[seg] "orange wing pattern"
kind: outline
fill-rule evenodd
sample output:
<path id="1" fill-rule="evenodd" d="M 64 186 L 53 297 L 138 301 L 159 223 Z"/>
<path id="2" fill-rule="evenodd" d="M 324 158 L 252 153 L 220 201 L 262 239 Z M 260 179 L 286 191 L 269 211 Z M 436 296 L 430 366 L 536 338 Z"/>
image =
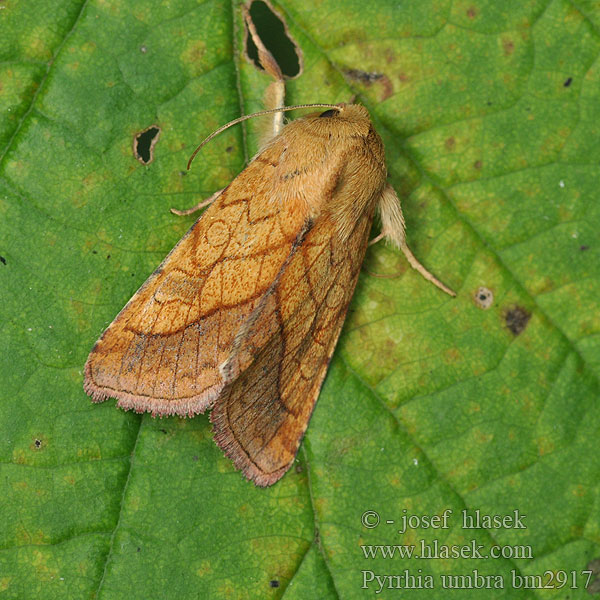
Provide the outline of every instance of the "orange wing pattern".
<path id="1" fill-rule="evenodd" d="M 244 340 L 232 360 L 240 365 L 231 367 L 228 383 L 210 416 L 214 426 L 216 442 L 247 477 L 262 486 L 271 485 L 287 471 L 292 463 L 308 424 L 346 315 L 356 283 L 366 248 L 373 215 L 371 210 L 366 211 L 346 241 L 332 233 L 332 224 L 326 219 L 320 220 L 299 244 L 281 276 L 250 319 L 252 325 L 239 339 Z M 268 340 L 263 337 L 264 330 L 269 330 Z"/>
<path id="2" fill-rule="evenodd" d="M 386 174 L 382 142 L 371 125 L 366 108 L 356 105 L 339 105 L 339 110 L 330 110 L 291 122 L 216 199 L 113 321 L 92 349 L 85 367 L 84 389 L 96 401 L 117 397 L 119 406 L 157 414 L 190 416 L 211 407 L 216 442 L 242 471 L 258 485 L 271 485 L 290 467 L 306 429 L 353 294 L 377 202 L 381 200 Z"/>
<path id="3" fill-rule="evenodd" d="M 191 415 L 205 410 L 215 399 L 224 385 L 219 367 L 230 354 L 236 333 L 272 283 L 303 229 L 306 217 L 292 201 L 285 204 L 265 201 L 265 190 L 254 172 L 264 169 L 258 157 L 244 172 L 245 177 L 238 177 L 204 213 L 175 247 L 154 273 L 130 300 L 95 345 L 85 366 L 85 390 L 98 403 L 109 397 L 118 397 L 120 407 L 161 414 Z"/>

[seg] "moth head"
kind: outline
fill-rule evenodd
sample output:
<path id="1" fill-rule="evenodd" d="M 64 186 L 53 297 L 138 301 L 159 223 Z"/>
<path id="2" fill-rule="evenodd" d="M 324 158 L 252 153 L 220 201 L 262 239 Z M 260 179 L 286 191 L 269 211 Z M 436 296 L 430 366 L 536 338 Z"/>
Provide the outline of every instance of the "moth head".
<path id="1" fill-rule="evenodd" d="M 237 118 L 222 126 L 200 143 L 191 156 L 188 162 L 187 169 L 189 170 L 192 162 L 201 148 L 213 138 L 226 129 L 236 124 L 251 118 L 271 114 L 275 112 L 285 112 L 298 109 L 320 107 L 328 110 L 293 121 L 291 125 L 297 127 L 305 126 L 307 122 L 315 135 L 327 135 L 331 138 L 349 136 L 354 137 L 359 136 L 365 138 L 374 132 L 367 109 L 361 105 L 340 103 L 336 105 L 330 104 L 308 104 L 284 107 L 262 111 Z M 300 122 L 304 125 L 294 125 Z"/>
<path id="2" fill-rule="evenodd" d="M 372 125 L 368 111 L 364 106 L 356 104 L 346 104 L 342 103 L 319 113 L 309 115 L 300 121 L 309 122 L 317 135 L 321 135 L 326 134 L 330 137 L 338 137 L 353 136 L 367 137 L 372 129 Z"/>

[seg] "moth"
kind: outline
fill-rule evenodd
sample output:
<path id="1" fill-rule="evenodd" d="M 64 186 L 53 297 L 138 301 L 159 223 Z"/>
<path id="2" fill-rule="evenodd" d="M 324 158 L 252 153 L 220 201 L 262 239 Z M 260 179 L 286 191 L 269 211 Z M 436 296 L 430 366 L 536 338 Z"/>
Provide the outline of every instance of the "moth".
<path id="1" fill-rule="evenodd" d="M 381 214 L 382 236 L 398 247 L 421 274 L 449 294 L 454 294 L 419 263 L 406 244 L 402 211 L 396 193 L 388 183 L 383 144 L 364 106 L 356 104 L 337 104 L 286 124 L 227 187 L 215 195 L 210 205 L 116 317 L 95 344 L 85 364 L 84 389 L 95 403 L 114 397 L 121 408 L 161 415 L 193 416 L 209 409 L 216 443 L 247 478 L 262 487 L 277 482 L 293 463 L 319 394 L 356 285 L 376 210 Z"/>

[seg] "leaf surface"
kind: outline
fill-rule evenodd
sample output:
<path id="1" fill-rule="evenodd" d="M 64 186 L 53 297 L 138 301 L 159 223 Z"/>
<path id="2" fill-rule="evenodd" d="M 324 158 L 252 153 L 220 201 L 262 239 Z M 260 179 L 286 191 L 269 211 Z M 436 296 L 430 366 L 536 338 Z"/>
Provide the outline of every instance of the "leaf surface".
<path id="1" fill-rule="evenodd" d="M 93 406 L 82 390 L 82 366 L 96 338 L 193 222 L 170 214 L 169 207 L 186 208 L 230 182 L 257 148 L 257 122 L 228 130 L 204 148 L 189 173 L 184 167 L 196 143 L 228 120 L 261 108 L 268 77 L 243 57 L 245 39 L 239 4 L 216 2 L 113 2 L 7 3 L 0 12 L 0 287 L 1 390 L 0 415 L 0 590 L 3 598 L 370 598 L 383 585 L 382 597 L 490 598 L 490 587 L 444 590 L 442 575 L 499 575 L 505 586 L 493 598 L 589 597 L 582 572 L 600 555 L 600 393 L 600 210 L 597 195 L 600 142 L 600 10 L 596 2 L 423 0 L 404 2 L 280 2 L 275 5 L 303 54 L 303 73 L 287 83 L 287 103 L 363 101 L 385 142 L 391 182 L 402 198 L 409 243 L 420 260 L 459 294 L 451 300 L 410 270 L 399 253 L 380 244 L 370 248 L 346 324 L 295 468 L 271 489 L 258 489 L 241 478 L 213 442 L 208 417 L 158 419 L 115 410 L 113 401 Z M 434 544 L 508 547 L 505 558 L 386 559 L 375 546 Z M 464 529 L 461 510 L 495 515 L 524 515 L 525 528 Z M 523 589 L 516 576 L 576 571 L 576 589 Z M 132 154 L 134 136 L 153 124 L 162 129 L 150 164 L 142 165 Z M 404 574 L 434 577 L 435 589 L 394 590 L 370 577 Z M 399 535 L 403 515 L 441 516 L 450 508 L 449 528 L 411 528 Z M 493 303 L 485 310 L 477 299 L 481 288 L 493 292 Z M 375 278 L 369 272 L 402 274 L 394 279 Z"/>

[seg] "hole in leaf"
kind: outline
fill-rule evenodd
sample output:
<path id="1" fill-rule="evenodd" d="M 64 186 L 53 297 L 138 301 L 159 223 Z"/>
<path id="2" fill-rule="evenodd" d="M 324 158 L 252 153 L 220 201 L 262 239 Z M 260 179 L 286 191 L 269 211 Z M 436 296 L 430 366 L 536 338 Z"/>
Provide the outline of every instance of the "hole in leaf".
<path id="1" fill-rule="evenodd" d="M 480 287 L 477 291 L 474 296 L 475 302 L 478 307 L 484 310 L 489 309 L 492 304 L 494 299 L 493 292 L 489 289 L 485 287 Z"/>
<path id="2" fill-rule="evenodd" d="M 135 135 L 133 145 L 134 155 L 136 159 L 145 165 L 151 163 L 154 157 L 153 155 L 154 147 L 159 139 L 161 130 L 158 126 L 154 125 Z"/>
<path id="3" fill-rule="evenodd" d="M 271 580 L 270 583 L 270 587 L 273 588 L 278 588 L 280 584 L 279 580 Z"/>
<path id="4" fill-rule="evenodd" d="M 249 5 L 248 9 L 258 35 L 265 47 L 272 55 L 285 77 L 292 78 L 300 74 L 301 66 L 298 47 L 289 36 L 286 25 L 282 20 L 272 9 L 268 3 L 262 0 L 256 0 Z M 258 69 L 263 70 L 258 57 L 258 50 L 251 36 L 247 30 L 246 41 L 246 54 Z"/>
<path id="5" fill-rule="evenodd" d="M 37 449 L 41 448 L 42 444 L 42 441 L 39 439 L 35 439 L 34 441 L 34 445 L 36 449 Z"/>
<path id="6" fill-rule="evenodd" d="M 571 85 L 572 81 L 572 77 L 570 77 L 566 79 L 563 85 L 565 86 L 563 87 L 569 87 Z"/>
<path id="7" fill-rule="evenodd" d="M 0 262 L 5 265 L 7 264 L 7 263 L 6 259 L 2 256 L 0 256 Z"/>

